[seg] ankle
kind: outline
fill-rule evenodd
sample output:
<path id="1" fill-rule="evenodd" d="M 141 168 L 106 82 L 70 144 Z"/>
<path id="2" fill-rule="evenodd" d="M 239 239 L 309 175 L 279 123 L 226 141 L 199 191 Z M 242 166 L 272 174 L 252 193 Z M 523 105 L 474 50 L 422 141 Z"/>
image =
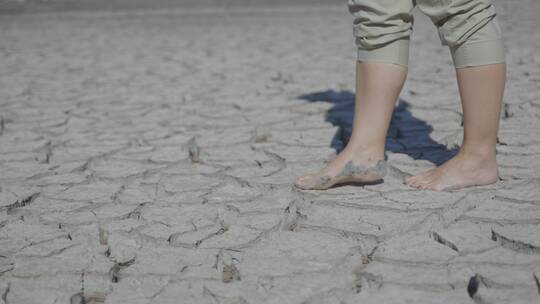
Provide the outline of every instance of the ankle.
<path id="1" fill-rule="evenodd" d="M 374 144 L 367 144 L 361 143 L 349 142 L 344 150 L 345 150 L 356 158 L 363 159 L 370 161 L 384 160 L 384 146 L 380 147 L 380 145 Z"/>
<path id="2" fill-rule="evenodd" d="M 468 145 L 464 144 L 459 150 L 459 154 L 467 158 L 477 159 L 483 162 L 496 162 L 496 152 L 495 148 L 490 146 L 474 145 Z"/>

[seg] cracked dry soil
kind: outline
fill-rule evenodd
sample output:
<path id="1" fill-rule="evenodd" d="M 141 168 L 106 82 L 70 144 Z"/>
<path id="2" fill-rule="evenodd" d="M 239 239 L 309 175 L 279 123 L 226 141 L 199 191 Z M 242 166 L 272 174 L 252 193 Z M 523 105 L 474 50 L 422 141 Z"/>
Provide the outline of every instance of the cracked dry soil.
<path id="1" fill-rule="evenodd" d="M 537 136 L 540 125 L 540 32 L 533 30 L 540 4 L 537 0 L 518 0 L 519 4 L 497 1 L 497 8 L 508 48 L 508 82 L 497 150 L 501 180 L 493 185 L 450 192 L 417 191 L 400 183 L 403 177 L 423 170 L 450 157 L 461 140 L 461 111 L 450 57 L 429 21 L 419 15 L 415 23 L 408 81 L 397 105 L 387 142 L 389 170 L 384 183 L 364 186 L 346 185 L 323 191 L 301 191 L 291 186 L 295 175 L 318 169 L 350 136 L 354 90 L 354 46 L 346 4 L 263 7 L 237 7 L 218 12 L 199 8 L 158 11 L 71 12 L 0 16 L 0 304 L 97 303 L 489 303 L 535 303 L 540 301 L 540 142 Z"/>

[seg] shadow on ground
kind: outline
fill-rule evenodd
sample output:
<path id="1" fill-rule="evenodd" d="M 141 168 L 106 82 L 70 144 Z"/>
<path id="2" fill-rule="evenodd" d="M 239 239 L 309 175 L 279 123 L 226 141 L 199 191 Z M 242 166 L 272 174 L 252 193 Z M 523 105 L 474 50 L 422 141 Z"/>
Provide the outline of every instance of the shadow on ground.
<path id="1" fill-rule="evenodd" d="M 390 151 L 394 153 L 404 153 L 415 159 L 427 160 L 438 166 L 452 157 L 457 153 L 457 149 L 449 149 L 444 145 L 433 140 L 430 135 L 433 129 L 428 123 L 413 116 L 409 109 L 410 105 L 407 101 L 400 99 L 395 107 L 390 126 L 386 140 L 386 151 Z M 339 153 L 346 145 L 352 133 L 352 126 L 354 115 L 355 103 L 355 95 L 349 91 L 339 91 L 330 90 L 305 94 L 298 97 L 300 99 L 312 102 L 324 101 L 334 103 L 333 107 L 327 112 L 326 120 L 339 128 L 332 139 L 331 146 Z"/>

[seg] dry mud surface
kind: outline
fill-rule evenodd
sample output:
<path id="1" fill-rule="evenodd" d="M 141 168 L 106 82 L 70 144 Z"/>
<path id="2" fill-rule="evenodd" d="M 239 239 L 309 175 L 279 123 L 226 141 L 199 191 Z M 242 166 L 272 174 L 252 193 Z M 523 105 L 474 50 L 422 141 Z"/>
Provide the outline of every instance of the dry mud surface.
<path id="1" fill-rule="evenodd" d="M 408 81 L 397 106 L 386 146 L 391 170 L 383 183 L 364 186 L 346 185 L 323 191 L 299 191 L 291 186 L 295 176 L 318 169 L 348 138 L 351 126 L 354 90 L 354 50 L 351 23 L 345 4 L 222 9 L 202 8 L 120 12 L 68 12 L 1 16 L 0 26 L 0 304 L 99 303 L 418 303 L 537 303 L 540 299 L 540 119 L 540 32 L 535 17 L 540 11 L 540 1 L 524 0 L 497 3 L 508 51 L 508 82 L 497 150 L 501 180 L 494 185 L 451 192 L 414 191 L 401 183 L 404 175 L 417 173 L 450 158 L 462 136 L 459 98 L 448 50 L 439 43 L 434 27 L 421 15 L 416 19 Z"/>

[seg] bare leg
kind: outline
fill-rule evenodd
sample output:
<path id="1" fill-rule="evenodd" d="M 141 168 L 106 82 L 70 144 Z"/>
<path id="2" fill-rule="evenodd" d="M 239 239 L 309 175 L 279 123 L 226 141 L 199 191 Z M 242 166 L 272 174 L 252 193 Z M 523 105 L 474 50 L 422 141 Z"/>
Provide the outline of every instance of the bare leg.
<path id="1" fill-rule="evenodd" d="M 356 68 L 356 89 L 355 112 L 352 135 L 346 147 L 336 157 L 317 173 L 313 173 L 302 176 L 295 180 L 296 186 L 303 189 L 326 189 L 338 183 L 345 182 L 369 182 L 381 179 L 385 172 L 384 156 L 385 140 L 395 103 L 406 79 L 407 71 L 405 67 L 396 64 L 377 62 L 363 62 L 357 61 Z"/>
<path id="2" fill-rule="evenodd" d="M 441 190 L 457 189 L 470 186 L 491 184 L 497 182 L 498 172 L 496 158 L 496 143 L 503 95 L 506 78 L 506 65 L 502 63 L 456 69 L 457 79 L 461 97 L 464 116 L 464 136 L 463 143 L 458 154 L 453 158 L 440 166 L 416 176 L 410 177 L 404 181 L 410 186 L 422 189 Z"/>

